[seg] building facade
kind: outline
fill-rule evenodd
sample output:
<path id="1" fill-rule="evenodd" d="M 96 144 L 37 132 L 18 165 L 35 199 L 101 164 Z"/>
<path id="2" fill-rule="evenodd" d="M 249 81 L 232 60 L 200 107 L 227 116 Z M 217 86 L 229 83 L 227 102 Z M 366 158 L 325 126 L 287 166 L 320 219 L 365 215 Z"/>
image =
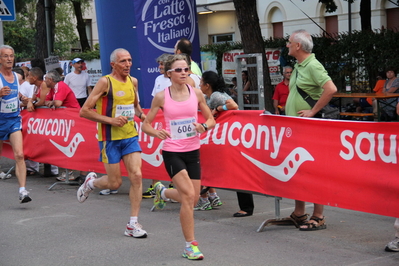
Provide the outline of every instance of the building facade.
<path id="1" fill-rule="evenodd" d="M 261 0 L 257 0 L 257 9 L 263 38 L 277 37 L 279 38 L 288 36 L 293 31 L 299 29 L 305 29 L 314 34 L 322 34 L 324 30 L 331 34 L 335 34 L 341 32 L 346 32 L 350 30 L 361 30 L 360 7 L 360 1 L 355 1 L 351 6 L 351 20 L 348 15 L 349 5 L 347 1 L 341 0 L 335 0 L 338 9 L 333 13 L 326 13 L 325 5 L 316 0 L 287 0 L 281 1 Z M 233 0 L 196 0 L 200 41 L 200 45 L 229 41 L 241 41 L 241 37 L 237 22 Z M 399 30 L 399 7 L 395 4 L 396 0 L 371 0 L 371 19 L 372 29 L 376 29 L 387 28 Z M 98 42 L 97 20 L 95 10 L 95 0 L 90 0 L 91 6 L 84 14 L 89 42 L 92 47 Z"/>
<path id="2" fill-rule="evenodd" d="M 292 31 L 299 29 L 305 29 L 312 34 L 322 34 L 324 30 L 331 34 L 353 30 L 361 30 L 360 7 L 360 1 L 355 1 L 350 7 L 350 16 L 348 16 L 349 5 L 347 1 L 341 0 L 335 0 L 338 9 L 333 13 L 326 13 L 325 5 L 316 0 L 289 0 L 281 1 L 257 0 L 257 9 L 263 38 L 278 37 L 285 37 L 291 34 Z M 208 44 L 227 41 L 241 41 L 241 37 L 236 19 L 233 1 L 201 0 L 196 0 L 197 5 L 198 21 L 200 32 L 200 45 Z M 371 0 L 371 21 L 372 29 L 376 29 L 387 28 L 399 30 L 399 7 L 394 3 L 397 1 L 383 0 Z"/>

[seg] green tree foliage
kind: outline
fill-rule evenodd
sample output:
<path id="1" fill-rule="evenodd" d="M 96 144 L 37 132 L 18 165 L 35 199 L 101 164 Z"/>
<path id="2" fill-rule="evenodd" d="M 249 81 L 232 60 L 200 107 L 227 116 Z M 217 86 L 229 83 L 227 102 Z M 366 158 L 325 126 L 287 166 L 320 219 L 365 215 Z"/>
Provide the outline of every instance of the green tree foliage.
<path id="1" fill-rule="evenodd" d="M 350 34 L 346 33 L 340 34 L 334 38 L 313 35 L 314 46 L 313 51 L 318 59 L 324 66 L 339 90 L 344 91 L 344 76 L 350 75 L 352 82 L 352 90 L 355 92 L 370 92 L 375 85 L 378 72 L 385 71 L 387 67 L 392 67 L 399 70 L 399 44 L 397 41 L 399 38 L 399 32 L 395 32 L 390 30 L 379 30 L 377 31 L 355 31 Z M 217 57 L 217 71 L 222 74 L 222 63 L 223 53 L 235 49 L 242 49 L 242 44 L 238 42 L 234 43 L 207 45 L 201 47 L 201 51 L 213 52 Z M 270 39 L 264 40 L 264 44 L 265 48 L 280 48 L 282 60 L 285 64 L 281 66 L 288 65 L 295 66 L 295 59 L 288 55 L 288 51 L 285 46 L 288 38 L 282 39 Z"/>
<path id="2" fill-rule="evenodd" d="M 71 11 L 71 3 L 65 2 L 61 2 L 63 3 L 58 4 L 56 10 L 56 18 L 55 37 L 54 50 L 54 54 L 63 58 L 67 57 L 70 53 L 70 49 L 71 45 L 77 42 L 78 38 L 74 30 L 74 26 L 73 21 L 74 15 Z"/>
<path id="3" fill-rule="evenodd" d="M 16 5 L 17 17 L 16 21 L 7 22 L 3 22 L 4 36 L 5 43 L 12 46 L 15 50 L 18 60 L 28 60 L 37 57 L 36 51 L 38 50 L 42 51 L 47 49 L 46 42 L 46 38 L 45 29 L 45 25 L 38 27 L 36 23 L 37 11 L 37 4 L 40 2 L 36 0 L 17 0 Z M 73 8 L 71 0 L 56 0 L 55 16 L 54 41 L 53 54 L 64 58 L 71 57 L 70 52 L 71 45 L 79 41 L 79 39 L 74 30 L 76 28 L 74 12 L 70 12 Z M 42 28 L 41 43 L 40 48 L 35 47 L 35 41 L 38 36 L 37 28 Z M 81 0 L 83 12 L 88 6 L 88 0 Z"/>
<path id="4" fill-rule="evenodd" d="M 344 76 L 349 75 L 352 80 L 352 90 L 356 92 L 369 92 L 375 86 L 377 73 L 384 70 L 388 67 L 399 69 L 399 55 L 397 52 L 399 48 L 399 44 L 397 41 L 399 37 L 399 33 L 389 30 L 377 31 L 355 31 L 350 34 L 340 34 L 335 39 L 313 36 L 315 45 L 313 51 L 321 62 L 325 67 L 336 84 L 338 88 L 344 89 Z"/>
<path id="5" fill-rule="evenodd" d="M 29 23 L 26 18 L 18 14 L 17 13 L 17 17 L 16 21 L 7 21 L 3 22 L 3 27 L 4 43 L 13 47 L 15 51 L 15 55 L 18 60 L 31 57 L 34 53 L 35 49 L 34 42 L 35 29 L 34 31 L 30 26 L 29 28 Z"/>

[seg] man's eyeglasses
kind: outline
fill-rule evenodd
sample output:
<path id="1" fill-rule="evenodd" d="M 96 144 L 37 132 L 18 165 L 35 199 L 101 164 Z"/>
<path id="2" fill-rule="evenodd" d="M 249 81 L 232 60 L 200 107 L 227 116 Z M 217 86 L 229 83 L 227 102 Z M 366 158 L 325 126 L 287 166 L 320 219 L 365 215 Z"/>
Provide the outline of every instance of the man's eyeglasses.
<path id="1" fill-rule="evenodd" d="M 14 57 L 14 55 L 3 55 L 2 57 L 6 59 L 10 58 L 11 59 L 15 58 Z"/>
<path id="2" fill-rule="evenodd" d="M 168 72 L 172 72 L 173 71 L 179 73 L 181 73 L 184 69 L 184 72 L 188 72 L 189 70 L 189 68 L 176 68 L 168 70 Z"/>
<path id="3" fill-rule="evenodd" d="M 292 72 L 284 72 L 284 74 L 292 74 Z"/>

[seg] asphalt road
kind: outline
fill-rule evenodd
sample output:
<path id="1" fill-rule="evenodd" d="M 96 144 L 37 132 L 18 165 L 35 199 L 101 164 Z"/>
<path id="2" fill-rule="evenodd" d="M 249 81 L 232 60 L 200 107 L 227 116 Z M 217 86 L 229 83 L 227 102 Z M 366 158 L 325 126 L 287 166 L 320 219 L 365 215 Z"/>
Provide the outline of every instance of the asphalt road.
<path id="1" fill-rule="evenodd" d="M 85 265 L 208 265 L 277 265 L 281 266 L 302 265 L 378 265 L 395 266 L 399 265 L 399 253 L 384 252 L 385 244 L 392 239 L 394 234 L 393 228 L 394 218 L 330 207 L 325 208 L 327 229 L 313 232 L 303 232 L 292 226 L 267 226 L 263 232 L 255 232 L 265 219 L 274 218 L 274 198 L 255 195 L 255 212 L 253 216 L 233 219 L 232 214 L 238 210 L 238 206 L 235 192 L 219 188 L 218 193 L 224 204 L 217 210 L 195 212 L 196 238 L 205 257 L 203 261 L 190 262 L 180 256 L 185 244 L 180 228 L 178 203 L 168 203 L 163 211 L 149 212 L 153 201 L 143 198 L 139 220 L 148 234 L 147 239 L 136 239 L 122 235 L 129 217 L 128 182 L 126 178 L 117 195 L 101 196 L 96 190 L 83 205 L 78 203 L 76 197 L 77 186 L 58 185 L 51 191 L 47 190 L 56 180 L 37 175 L 28 177 L 27 187 L 33 200 L 29 203 L 20 204 L 18 200 L 18 185 L 15 176 L 10 179 L 0 180 L 0 266 Z M 293 209 L 293 200 L 283 199 L 281 203 L 281 217 L 289 216 Z M 0 158 L 0 169 L 5 172 L 14 162 L 5 158 Z M 143 179 L 144 187 L 148 186 L 151 181 Z M 311 212 L 310 204 L 307 212 Z"/>

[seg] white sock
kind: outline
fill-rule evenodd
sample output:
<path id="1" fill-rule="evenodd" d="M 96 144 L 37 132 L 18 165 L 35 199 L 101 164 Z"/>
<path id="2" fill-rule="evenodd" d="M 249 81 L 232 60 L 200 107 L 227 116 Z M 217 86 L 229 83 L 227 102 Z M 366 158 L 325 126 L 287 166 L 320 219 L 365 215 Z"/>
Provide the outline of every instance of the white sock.
<path id="1" fill-rule="evenodd" d="M 192 240 L 194 241 L 186 242 L 186 248 L 190 247 L 192 242 L 196 241 L 197 240 Z"/>
<path id="2" fill-rule="evenodd" d="M 201 202 L 209 202 L 209 199 L 207 197 L 205 198 L 200 197 Z"/>
<path id="3" fill-rule="evenodd" d="M 217 193 L 216 192 L 214 193 L 209 193 L 209 198 L 213 199 L 217 197 Z"/>
<path id="4" fill-rule="evenodd" d="M 20 187 L 19 189 L 19 193 L 20 193 L 25 190 L 26 190 L 25 187 Z"/>
<path id="5" fill-rule="evenodd" d="M 161 194 L 160 192 L 162 200 L 168 200 L 168 199 L 165 194 L 166 189 L 164 189 L 166 188 L 162 189 Z"/>
<path id="6" fill-rule="evenodd" d="M 131 215 L 129 224 L 132 225 L 133 225 L 133 224 L 138 222 L 138 217 L 136 216 L 132 216 Z"/>

